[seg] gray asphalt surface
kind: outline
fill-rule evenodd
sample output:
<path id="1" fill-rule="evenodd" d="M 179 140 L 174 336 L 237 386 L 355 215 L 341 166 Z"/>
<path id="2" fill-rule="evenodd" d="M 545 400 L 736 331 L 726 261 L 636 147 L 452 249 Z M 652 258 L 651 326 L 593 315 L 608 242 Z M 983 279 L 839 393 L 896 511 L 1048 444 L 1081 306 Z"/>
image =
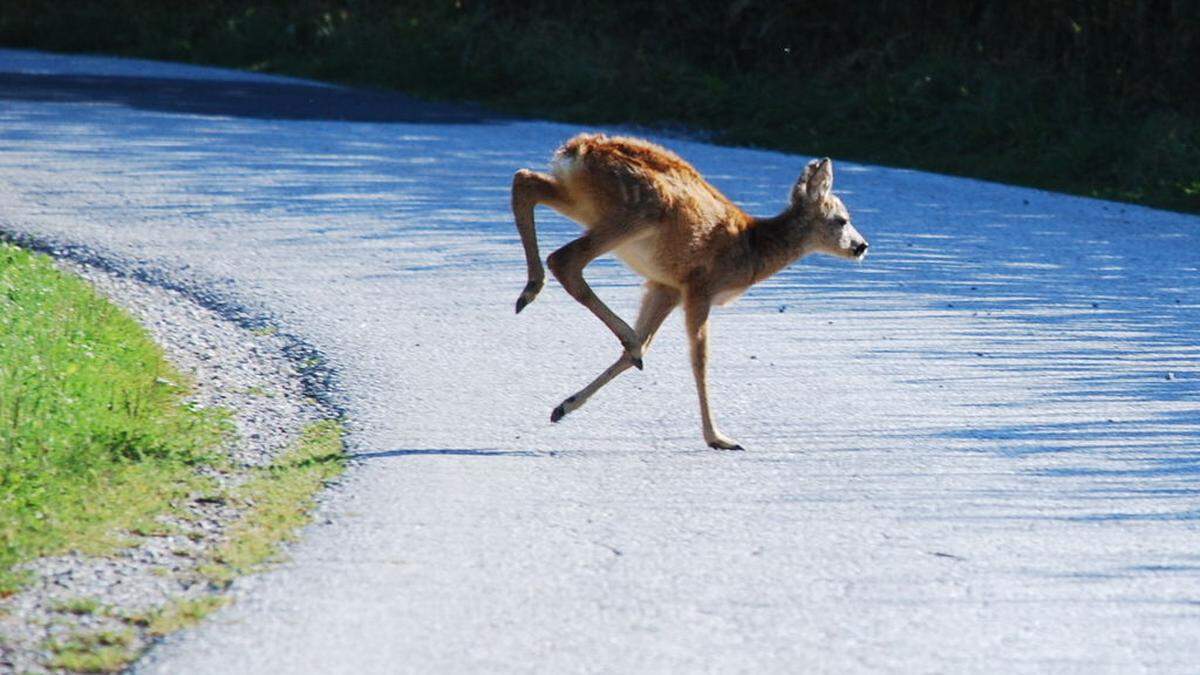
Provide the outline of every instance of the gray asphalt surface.
<path id="1" fill-rule="evenodd" d="M 517 167 L 544 167 L 552 149 L 578 128 L 420 105 L 410 99 L 164 64 L 0 51 L 0 229 L 81 246 L 115 263 L 269 315 L 321 351 L 338 378 L 333 396 L 348 413 L 356 464 L 283 565 L 235 585 L 235 603 L 199 628 L 168 639 L 140 668 L 151 673 L 345 672 L 1018 671 L 1191 671 L 1200 657 L 1200 520 L 1199 257 L 1200 218 L 957 179 L 839 162 L 835 184 L 873 248 L 865 264 L 809 259 L 715 315 L 711 377 L 717 420 L 749 450 L 728 454 L 704 448 L 678 319 L 669 319 L 642 372 L 628 373 L 558 425 L 548 423 L 550 409 L 609 364 L 619 351 L 610 334 L 553 283 L 519 318 L 511 313 L 525 270 L 508 207 L 508 181 Z M 775 213 L 808 158 L 665 140 L 751 213 Z M 590 274 L 598 290 L 623 317 L 635 312 L 638 279 L 615 263 L 602 261 Z M 538 211 L 544 251 L 575 237 L 574 224 Z"/>

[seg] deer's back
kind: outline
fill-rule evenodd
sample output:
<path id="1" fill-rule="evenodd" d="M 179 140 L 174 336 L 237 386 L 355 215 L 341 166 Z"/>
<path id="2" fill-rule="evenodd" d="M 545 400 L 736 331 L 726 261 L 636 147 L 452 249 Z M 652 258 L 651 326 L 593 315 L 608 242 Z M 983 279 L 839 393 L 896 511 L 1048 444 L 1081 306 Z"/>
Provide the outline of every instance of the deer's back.
<path id="1" fill-rule="evenodd" d="M 644 140 L 626 137 L 610 137 L 603 134 L 581 134 L 566 142 L 556 151 L 553 164 L 555 175 L 566 184 L 573 197 L 593 199 L 606 209 L 631 211 L 650 216 L 656 211 L 668 212 L 692 209 L 700 217 L 723 217 L 738 209 L 714 187 L 705 180 L 695 168 L 670 150 Z"/>
<path id="2" fill-rule="evenodd" d="M 618 226 L 624 223 L 654 224 L 643 237 L 618 249 L 617 253 L 642 274 L 660 281 L 681 280 L 691 268 L 712 258 L 746 227 L 749 217 L 704 179 L 696 169 L 673 152 L 644 140 L 595 134 L 580 134 L 562 145 L 554 155 L 553 172 L 571 197 L 563 213 L 590 229 L 600 223 Z"/>

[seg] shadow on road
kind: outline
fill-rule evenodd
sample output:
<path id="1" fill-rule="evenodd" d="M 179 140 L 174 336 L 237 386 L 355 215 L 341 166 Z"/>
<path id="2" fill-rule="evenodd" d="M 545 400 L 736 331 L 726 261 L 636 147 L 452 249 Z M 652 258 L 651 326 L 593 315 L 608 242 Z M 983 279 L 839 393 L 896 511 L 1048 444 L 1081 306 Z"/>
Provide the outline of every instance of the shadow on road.
<path id="1" fill-rule="evenodd" d="M 350 460 L 368 460 L 397 457 L 416 456 L 497 456 L 534 457 L 546 456 L 547 453 L 532 451 L 507 451 L 491 449 L 438 448 L 440 449 L 400 449 L 385 451 L 358 453 L 349 455 Z"/>
<path id="2" fill-rule="evenodd" d="M 88 75 L 53 75 L 14 73 L 0 73 L 0 100 L 12 100 L 67 103 L 90 102 L 108 103 L 157 112 L 267 119 L 391 123 L 483 124 L 500 117 L 477 107 L 426 102 L 399 93 L 291 83 L 257 82 L 251 81 L 153 78 Z"/>

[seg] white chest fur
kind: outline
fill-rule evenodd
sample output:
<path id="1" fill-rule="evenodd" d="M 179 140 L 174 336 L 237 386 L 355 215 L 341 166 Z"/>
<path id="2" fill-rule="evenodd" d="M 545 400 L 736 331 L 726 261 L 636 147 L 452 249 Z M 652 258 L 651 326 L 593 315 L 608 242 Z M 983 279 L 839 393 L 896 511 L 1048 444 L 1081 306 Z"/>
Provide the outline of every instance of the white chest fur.
<path id="1" fill-rule="evenodd" d="M 677 285 L 676 281 L 670 278 L 657 259 L 658 238 L 653 234 L 646 236 L 624 244 L 613 251 L 626 265 L 639 274 L 649 280 L 655 281 L 673 286 Z"/>

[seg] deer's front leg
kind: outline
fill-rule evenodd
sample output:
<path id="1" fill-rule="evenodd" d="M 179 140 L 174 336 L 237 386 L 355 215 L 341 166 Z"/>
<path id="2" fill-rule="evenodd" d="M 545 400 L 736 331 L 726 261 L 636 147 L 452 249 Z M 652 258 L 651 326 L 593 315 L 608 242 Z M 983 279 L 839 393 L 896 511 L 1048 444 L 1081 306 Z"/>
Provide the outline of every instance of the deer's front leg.
<path id="1" fill-rule="evenodd" d="M 716 427 L 711 413 L 707 388 L 706 370 L 709 351 L 708 342 L 708 320 L 712 302 L 711 294 L 705 293 L 697 293 L 689 290 L 685 303 L 685 321 L 691 352 L 693 371 L 698 393 L 704 438 L 706 443 L 714 449 L 737 450 L 744 450 L 740 444 L 720 432 Z"/>

